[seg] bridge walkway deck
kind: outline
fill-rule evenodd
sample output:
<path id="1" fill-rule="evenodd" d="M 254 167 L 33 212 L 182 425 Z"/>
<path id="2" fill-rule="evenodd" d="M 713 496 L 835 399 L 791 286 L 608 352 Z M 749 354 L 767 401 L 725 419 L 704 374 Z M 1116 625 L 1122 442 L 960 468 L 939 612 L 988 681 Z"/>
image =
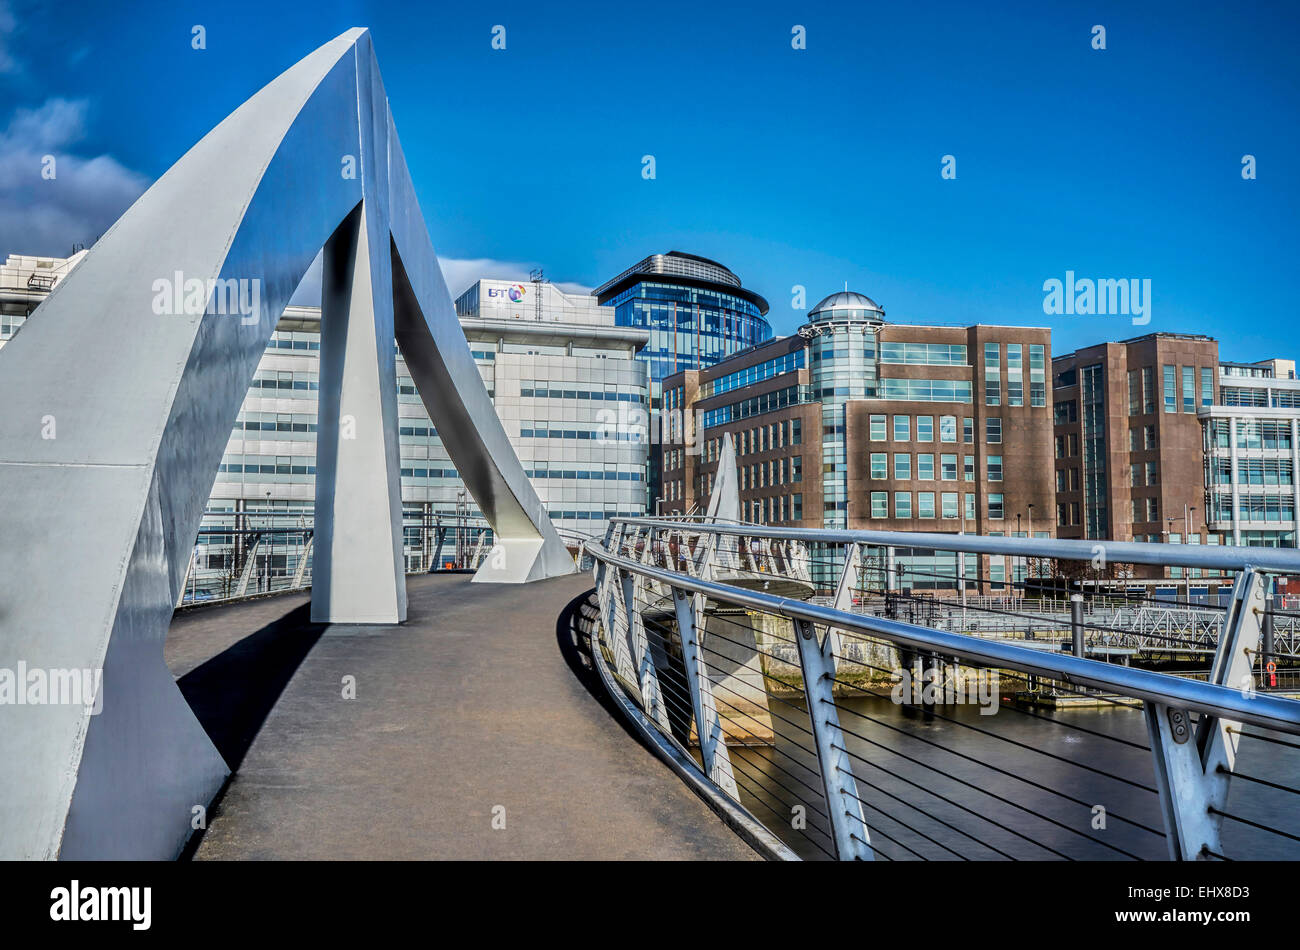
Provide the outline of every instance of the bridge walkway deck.
<path id="1" fill-rule="evenodd" d="M 167 659 L 184 693 L 235 772 L 191 855 L 197 859 L 755 859 L 755 853 L 613 716 L 573 647 L 568 608 L 592 583 L 585 574 L 518 586 L 475 585 L 463 574 L 414 576 L 408 580 L 409 620 L 399 627 L 312 625 L 307 596 L 298 593 L 176 615 L 167 644 Z M 355 677 L 355 699 L 343 699 L 344 677 Z M 493 829 L 495 806 L 504 806 L 505 829 Z"/>

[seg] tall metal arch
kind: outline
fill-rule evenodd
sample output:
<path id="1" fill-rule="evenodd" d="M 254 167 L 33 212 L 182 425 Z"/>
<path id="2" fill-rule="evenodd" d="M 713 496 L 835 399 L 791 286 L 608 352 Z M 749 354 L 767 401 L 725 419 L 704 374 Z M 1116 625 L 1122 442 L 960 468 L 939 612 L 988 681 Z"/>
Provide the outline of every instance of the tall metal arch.
<path id="1" fill-rule="evenodd" d="M 492 406 L 453 310 L 402 154 L 367 30 L 353 29 L 324 45 L 260 90 L 193 147 L 123 215 L 0 354 L 0 670 L 103 670 L 99 714 L 73 704 L 0 704 L 0 858 L 165 858 L 177 855 L 229 770 L 185 702 L 163 660 L 163 642 L 206 502 L 232 426 L 276 322 L 318 251 L 325 248 L 312 619 L 328 622 L 398 623 L 405 618 L 394 338 L 453 462 L 496 533 L 498 547 L 474 580 L 521 582 L 573 571 L 575 566 L 525 475 Z M 221 313 L 221 292 L 204 294 L 192 313 L 184 304 L 189 288 L 218 280 L 257 290 L 258 306 L 245 313 Z M 68 546 L 94 553 L 74 560 L 60 555 Z"/>

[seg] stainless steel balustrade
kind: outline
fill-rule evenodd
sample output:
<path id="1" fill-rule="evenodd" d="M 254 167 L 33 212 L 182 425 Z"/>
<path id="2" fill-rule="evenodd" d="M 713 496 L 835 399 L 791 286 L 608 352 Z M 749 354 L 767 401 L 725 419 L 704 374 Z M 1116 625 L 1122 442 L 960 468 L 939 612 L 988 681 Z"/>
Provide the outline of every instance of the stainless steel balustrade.
<path id="1" fill-rule="evenodd" d="M 816 787 L 823 800 L 823 852 L 842 859 L 883 857 L 881 844 L 922 858 L 937 849 L 965 858 L 948 844 L 901 818 L 867 797 L 868 788 L 1002 856 L 1009 853 L 952 824 L 952 807 L 977 815 L 978 811 L 930 791 L 949 805 L 930 814 L 917 804 L 921 795 L 897 796 L 869 781 L 882 766 L 851 751 L 845 734 L 867 742 L 844 722 L 846 710 L 836 695 L 846 663 L 870 667 L 840 643 L 841 636 L 889 645 L 921 669 L 949 664 L 1022 674 L 1029 685 L 1048 681 L 1069 692 L 1142 707 L 1149 747 L 1118 737 L 1117 742 L 1148 751 L 1154 786 L 1084 763 L 1072 765 L 1157 795 L 1164 831 L 1123 815 L 1115 819 L 1165 840 L 1169 858 L 1223 859 L 1221 829 L 1225 818 L 1300 844 L 1300 836 L 1225 810 L 1240 740 L 1249 736 L 1276 743 L 1267 733 L 1300 736 L 1300 702 L 1256 690 L 1253 669 L 1260 661 L 1267 572 L 1300 572 L 1300 554 L 1283 550 L 866 531 L 822 531 L 676 518 L 644 518 L 613 521 L 602 544 L 591 540 L 583 548 L 595 561 L 602 631 L 593 636 L 593 652 L 608 648 L 626 692 L 637 700 L 655 727 L 680 740 L 697 738 L 704 773 L 716 789 L 739 804 L 742 790 L 754 801 L 759 778 L 732 753 L 762 736 L 726 736 L 719 711 L 740 705 L 740 688 L 709 665 L 710 641 L 723 648 L 744 627 L 735 617 L 780 618 L 792 632 L 778 656 L 752 648 L 766 660 L 798 664 L 808 728 L 794 711 L 799 705 L 773 695 L 771 717 L 803 732 L 812 759 L 773 748 L 783 756 L 778 784 L 794 797 L 778 805 L 804 802 L 802 788 Z M 885 548 L 884 587 L 897 596 L 896 548 L 1091 561 L 1101 552 L 1111 563 L 1185 566 L 1237 572 L 1224 615 L 1212 669 L 1204 681 L 852 612 L 864 547 Z M 805 583 L 815 546 L 844 548 L 837 591 L 830 607 L 763 589 L 775 583 Z M 1078 837 L 1097 836 L 924 763 L 925 767 L 1032 816 Z M 1242 774 L 1244 780 L 1299 795 L 1284 782 Z M 1020 710 L 1027 716 L 1112 739 L 1052 716 Z M 1038 784 L 1038 788 L 1079 806 L 1077 795 Z M 1066 858 L 1058 841 L 1048 836 L 1038 846 Z M 998 841 L 1034 837 L 1005 826 Z M 1141 854 L 1102 840 L 1100 844 L 1130 858 Z M 906 837 L 892 824 L 888 835 L 878 814 L 914 833 Z M 1036 785 L 1028 779 L 988 766 L 1012 780 Z M 782 808 L 765 807 L 783 821 Z"/>

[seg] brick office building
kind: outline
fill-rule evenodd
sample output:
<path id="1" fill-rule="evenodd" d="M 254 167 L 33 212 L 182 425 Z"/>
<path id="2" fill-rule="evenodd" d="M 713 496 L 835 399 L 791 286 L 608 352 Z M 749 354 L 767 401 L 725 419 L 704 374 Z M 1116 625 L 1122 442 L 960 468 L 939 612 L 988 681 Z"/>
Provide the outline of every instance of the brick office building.
<path id="1" fill-rule="evenodd" d="M 1218 345 L 1214 339 L 1197 335 L 1158 333 L 1116 343 L 1102 343 L 1053 359 L 1054 439 L 1057 536 L 1072 538 L 1205 543 L 1206 530 L 1202 477 L 1204 450 L 1199 410 L 1218 401 Z"/>
<path id="2" fill-rule="evenodd" d="M 666 422 L 661 446 L 664 489 L 660 507 L 667 514 L 705 509 L 712 488 L 723 434 L 730 432 L 736 443 L 743 519 L 759 523 L 820 527 L 1047 536 L 1053 534 L 1052 423 L 1045 376 L 1050 358 L 1050 331 L 1044 328 L 984 326 L 944 327 L 886 323 L 883 309 L 862 294 L 833 293 L 814 308 L 799 333 L 755 346 L 709 368 L 678 373 L 664 379 Z M 1008 578 L 1002 559 L 984 559 L 986 576 L 998 586 Z M 946 566 L 932 560 L 924 570 L 942 573 Z"/>

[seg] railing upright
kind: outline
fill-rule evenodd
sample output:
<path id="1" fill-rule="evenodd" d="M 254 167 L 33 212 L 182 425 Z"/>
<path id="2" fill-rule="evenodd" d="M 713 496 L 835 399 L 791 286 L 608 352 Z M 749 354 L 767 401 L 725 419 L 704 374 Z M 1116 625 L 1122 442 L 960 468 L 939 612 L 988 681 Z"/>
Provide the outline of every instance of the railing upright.
<path id="1" fill-rule="evenodd" d="M 1222 856 L 1220 832 L 1242 724 L 1202 713 L 1194 729 L 1188 710 L 1148 700 L 1143 704 L 1171 860 L 1197 860 Z M 1259 651 L 1266 579 L 1256 571 L 1248 568 L 1238 574 L 1208 682 L 1241 690 L 1245 696 L 1253 695 L 1252 659 Z"/>

